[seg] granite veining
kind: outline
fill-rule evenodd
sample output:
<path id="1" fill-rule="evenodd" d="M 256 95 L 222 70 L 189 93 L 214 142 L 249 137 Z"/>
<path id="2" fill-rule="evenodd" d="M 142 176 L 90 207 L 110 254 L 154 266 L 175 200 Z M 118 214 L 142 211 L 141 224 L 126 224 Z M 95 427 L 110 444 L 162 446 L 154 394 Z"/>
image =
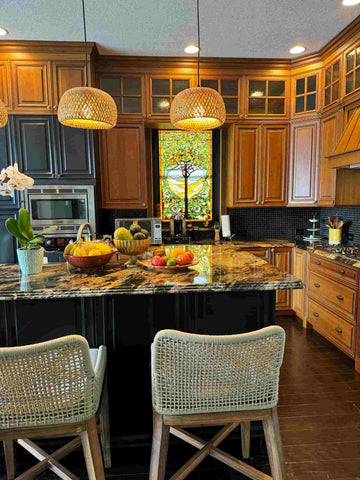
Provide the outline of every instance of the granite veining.
<path id="1" fill-rule="evenodd" d="M 0 265 L 0 300 L 68 298 L 126 294 L 184 293 L 187 292 L 210 292 L 297 289 L 304 288 L 302 282 L 293 276 L 282 271 L 236 245 L 193 245 L 182 247 L 192 250 L 199 261 L 197 265 L 181 272 L 175 273 L 160 273 L 140 267 L 132 269 L 125 268 L 124 261 L 111 262 L 101 269 L 87 272 L 79 272 L 75 269 L 68 270 L 65 263 L 56 263 L 45 265 L 42 272 L 36 275 L 22 276 L 18 265 Z"/>
<path id="2" fill-rule="evenodd" d="M 314 254 L 345 264 L 353 267 L 360 268 L 360 262 L 358 258 L 352 258 L 337 252 L 331 252 L 324 250 L 323 250 L 321 246 L 313 248 L 309 247 L 308 250 L 310 253 Z"/>

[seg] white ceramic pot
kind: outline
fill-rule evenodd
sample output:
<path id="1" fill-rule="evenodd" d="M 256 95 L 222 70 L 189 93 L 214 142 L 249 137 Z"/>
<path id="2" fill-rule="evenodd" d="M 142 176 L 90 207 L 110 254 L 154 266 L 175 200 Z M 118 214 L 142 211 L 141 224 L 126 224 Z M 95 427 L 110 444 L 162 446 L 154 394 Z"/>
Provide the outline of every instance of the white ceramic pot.
<path id="1" fill-rule="evenodd" d="M 23 275 L 28 275 L 40 273 L 42 270 L 43 264 L 44 250 L 42 247 L 38 249 L 17 249 L 17 254 L 20 267 L 21 271 Z"/>

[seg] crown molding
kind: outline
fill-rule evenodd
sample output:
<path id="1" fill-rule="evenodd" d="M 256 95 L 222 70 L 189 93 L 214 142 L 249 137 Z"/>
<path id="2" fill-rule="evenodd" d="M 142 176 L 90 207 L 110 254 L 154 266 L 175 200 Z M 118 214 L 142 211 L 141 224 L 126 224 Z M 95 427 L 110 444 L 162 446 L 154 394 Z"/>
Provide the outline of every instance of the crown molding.
<path id="1" fill-rule="evenodd" d="M 79 54 L 84 53 L 84 42 L 50 41 L 31 41 L 9 40 L 0 40 L 0 53 L 23 53 L 21 52 L 30 53 L 44 52 L 63 53 L 68 53 Z M 94 42 L 87 42 L 87 47 L 88 53 L 97 56 L 99 55 L 96 43 Z"/>

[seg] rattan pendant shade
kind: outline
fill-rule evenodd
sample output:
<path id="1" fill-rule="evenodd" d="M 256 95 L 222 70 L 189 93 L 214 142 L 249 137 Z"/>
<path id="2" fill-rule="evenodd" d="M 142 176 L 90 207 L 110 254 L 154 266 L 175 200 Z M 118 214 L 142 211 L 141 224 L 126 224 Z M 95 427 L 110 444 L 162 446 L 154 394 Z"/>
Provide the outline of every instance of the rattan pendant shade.
<path id="1" fill-rule="evenodd" d="M 76 87 L 66 91 L 61 97 L 58 108 L 58 119 L 61 124 L 71 127 L 86 129 L 109 129 L 115 127 L 117 120 L 117 108 L 115 102 L 111 96 L 102 90 L 90 87 Z"/>
<path id="2" fill-rule="evenodd" d="M 0 128 L 4 128 L 8 121 L 8 113 L 6 108 L 3 102 L 0 99 Z"/>
<path id="3" fill-rule="evenodd" d="M 213 89 L 205 87 L 197 87 L 187 89 L 177 94 L 173 100 L 170 112 L 171 123 L 177 128 L 189 131 L 202 131 L 216 128 L 222 125 L 225 121 L 226 111 L 224 102 L 220 94 Z"/>

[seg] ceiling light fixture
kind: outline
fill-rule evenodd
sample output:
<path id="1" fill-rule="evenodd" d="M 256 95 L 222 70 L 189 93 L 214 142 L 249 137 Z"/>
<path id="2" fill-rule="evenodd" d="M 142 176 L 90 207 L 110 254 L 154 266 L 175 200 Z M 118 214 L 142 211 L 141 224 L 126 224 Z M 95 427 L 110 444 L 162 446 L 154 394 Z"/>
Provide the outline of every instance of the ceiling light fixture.
<path id="1" fill-rule="evenodd" d="M 205 87 L 200 87 L 200 27 L 199 0 L 197 0 L 197 18 L 198 42 L 197 71 L 198 83 L 197 87 L 184 90 L 177 94 L 173 100 L 170 111 L 170 119 L 174 127 L 184 130 L 191 131 L 200 131 L 213 129 L 219 127 L 224 123 L 226 114 L 225 105 L 221 96 L 216 90 Z"/>
<path id="2" fill-rule="evenodd" d="M 360 4 L 360 0 L 343 0 L 342 2 L 344 6 L 353 6 L 359 4 Z"/>
<path id="3" fill-rule="evenodd" d="M 306 49 L 306 48 L 300 45 L 297 45 L 293 47 L 289 50 L 290 53 L 296 55 L 294 54 L 299 54 L 303 53 Z"/>
<path id="4" fill-rule="evenodd" d="M 0 27 L 0 36 L 4 36 L 8 35 L 9 32 L 4 28 L 2 27 Z"/>
<path id="5" fill-rule="evenodd" d="M 199 50 L 198 46 L 192 44 L 185 47 L 184 51 L 187 53 L 192 54 L 197 53 Z"/>
<path id="6" fill-rule="evenodd" d="M 85 45 L 85 86 L 72 88 L 66 91 L 62 96 L 59 103 L 58 112 L 58 118 L 59 122 L 66 126 L 85 129 L 109 129 L 115 127 L 117 120 L 117 108 L 114 99 L 107 93 L 99 89 L 88 86 L 88 58 L 84 0 L 82 0 L 83 22 Z"/>

